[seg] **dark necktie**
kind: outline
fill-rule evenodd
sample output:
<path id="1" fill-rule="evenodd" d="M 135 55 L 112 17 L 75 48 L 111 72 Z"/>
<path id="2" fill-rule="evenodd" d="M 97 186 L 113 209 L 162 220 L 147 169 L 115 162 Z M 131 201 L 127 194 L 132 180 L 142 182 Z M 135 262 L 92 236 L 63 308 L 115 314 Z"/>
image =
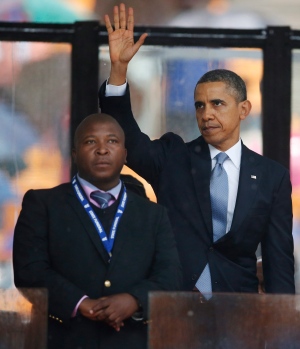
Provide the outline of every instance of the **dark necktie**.
<path id="1" fill-rule="evenodd" d="M 90 197 L 98 203 L 101 209 L 107 208 L 109 202 L 113 197 L 110 193 L 106 193 L 99 191 L 93 191 L 92 193 L 91 191 Z"/>
<path id="2" fill-rule="evenodd" d="M 213 238 L 214 242 L 222 237 L 226 233 L 227 219 L 228 197 L 228 177 L 223 165 L 224 161 L 229 157 L 226 153 L 220 152 L 215 158 L 217 162 L 211 174 L 210 187 L 210 193 L 212 212 L 213 234 Z M 204 294 L 208 294 L 212 292 L 210 269 L 208 263 L 204 269 L 202 273 L 197 281 L 196 286 L 200 292 Z"/>

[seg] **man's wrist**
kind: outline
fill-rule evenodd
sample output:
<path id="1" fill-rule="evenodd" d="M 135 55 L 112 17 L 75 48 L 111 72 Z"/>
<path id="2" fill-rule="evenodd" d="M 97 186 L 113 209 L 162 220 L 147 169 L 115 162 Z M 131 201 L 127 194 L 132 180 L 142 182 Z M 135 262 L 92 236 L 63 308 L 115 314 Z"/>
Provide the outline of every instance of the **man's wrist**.
<path id="1" fill-rule="evenodd" d="M 127 74 L 127 70 L 128 64 L 116 63 L 112 63 L 111 68 L 110 74 L 109 83 L 110 84 L 118 86 L 122 85 L 125 83 Z"/>
<path id="2" fill-rule="evenodd" d="M 138 308 L 136 312 L 131 316 L 132 319 L 136 321 L 140 321 L 144 320 L 143 308 L 138 298 L 132 295 L 136 301 L 137 302 Z"/>

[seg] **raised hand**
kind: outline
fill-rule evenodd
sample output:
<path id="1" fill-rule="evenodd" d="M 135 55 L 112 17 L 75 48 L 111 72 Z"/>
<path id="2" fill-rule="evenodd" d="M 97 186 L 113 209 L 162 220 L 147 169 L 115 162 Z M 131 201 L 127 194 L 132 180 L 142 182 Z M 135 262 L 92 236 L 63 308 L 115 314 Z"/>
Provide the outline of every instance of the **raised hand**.
<path id="1" fill-rule="evenodd" d="M 122 2 L 119 7 L 114 5 L 114 12 L 113 16 L 114 24 L 114 28 L 113 30 L 109 16 L 105 14 L 105 24 L 108 32 L 110 56 L 111 62 L 111 71 L 109 83 L 117 85 L 125 83 L 127 68 L 128 64 L 133 57 L 142 45 L 148 33 L 143 33 L 136 43 L 134 43 L 134 13 L 133 8 L 129 7 L 128 11 L 127 20 L 126 19 L 126 10 L 125 6 Z"/>

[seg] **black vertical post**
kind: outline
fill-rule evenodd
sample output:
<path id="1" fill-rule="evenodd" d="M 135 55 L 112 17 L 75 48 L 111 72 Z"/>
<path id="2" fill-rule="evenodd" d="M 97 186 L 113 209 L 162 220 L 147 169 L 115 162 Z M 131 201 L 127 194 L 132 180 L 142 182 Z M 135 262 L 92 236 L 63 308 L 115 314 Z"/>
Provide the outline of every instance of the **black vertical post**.
<path id="1" fill-rule="evenodd" d="M 71 80 L 71 111 L 70 134 L 70 140 L 72 145 L 74 133 L 77 126 L 83 118 L 90 114 L 98 112 L 98 99 L 97 94 L 99 86 L 98 85 L 98 37 L 99 23 L 95 21 L 88 21 L 86 22 L 76 22 L 73 29 L 75 29 L 72 44 L 72 57 Z M 75 174 L 73 165 L 71 171 L 71 175 Z"/>
<path id="2" fill-rule="evenodd" d="M 292 60 L 291 56 L 290 27 L 268 27 L 266 43 L 264 49 L 264 66 L 262 90 L 262 108 L 263 154 L 275 160 L 289 168 L 290 164 L 290 143 L 291 121 L 291 72 Z"/>

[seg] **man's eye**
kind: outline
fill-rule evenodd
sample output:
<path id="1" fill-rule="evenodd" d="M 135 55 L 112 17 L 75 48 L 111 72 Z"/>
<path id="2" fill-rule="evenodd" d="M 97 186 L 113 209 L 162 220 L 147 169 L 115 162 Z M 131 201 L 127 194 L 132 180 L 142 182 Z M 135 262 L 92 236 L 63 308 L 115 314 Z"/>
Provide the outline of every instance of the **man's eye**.
<path id="1" fill-rule="evenodd" d="M 215 104 L 217 106 L 221 106 L 222 104 L 222 102 L 220 101 L 215 101 L 214 105 Z"/>
<path id="2" fill-rule="evenodd" d="M 96 142 L 93 140 L 87 140 L 86 143 L 88 144 L 92 144 Z"/>
<path id="3" fill-rule="evenodd" d="M 203 108 L 203 104 L 198 102 L 196 102 L 195 105 L 196 111 L 198 109 L 202 109 Z"/>
<path id="4" fill-rule="evenodd" d="M 108 140 L 108 143 L 117 143 L 117 140 L 115 139 L 112 139 Z"/>

